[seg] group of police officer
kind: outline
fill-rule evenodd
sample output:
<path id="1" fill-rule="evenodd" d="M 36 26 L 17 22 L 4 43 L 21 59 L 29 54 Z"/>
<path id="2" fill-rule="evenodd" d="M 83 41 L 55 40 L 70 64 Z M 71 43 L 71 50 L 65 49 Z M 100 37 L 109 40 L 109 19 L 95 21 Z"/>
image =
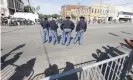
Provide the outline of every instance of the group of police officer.
<path id="1" fill-rule="evenodd" d="M 52 17 L 52 20 L 50 21 L 49 22 L 47 18 L 43 18 L 45 19 L 41 21 L 41 25 L 43 29 L 44 35 L 44 43 L 48 41 L 50 41 L 49 38 L 49 32 L 51 32 L 52 40 L 53 44 L 55 44 L 59 43 L 57 30 L 58 28 L 58 24 L 56 22 L 56 17 Z M 70 20 L 70 16 L 67 16 L 65 20 L 63 20 L 60 26 L 60 28 L 62 31 L 62 37 L 61 42 L 63 45 L 67 45 L 68 46 L 70 42 L 71 36 L 71 34 L 75 27 L 75 24 Z M 78 43 L 76 42 L 79 41 L 79 45 L 83 44 L 82 43 L 83 35 L 87 28 L 87 24 L 84 17 L 82 16 L 81 16 L 79 21 L 76 26 L 76 31 L 77 33 L 75 38 L 74 39 L 74 44 Z"/>

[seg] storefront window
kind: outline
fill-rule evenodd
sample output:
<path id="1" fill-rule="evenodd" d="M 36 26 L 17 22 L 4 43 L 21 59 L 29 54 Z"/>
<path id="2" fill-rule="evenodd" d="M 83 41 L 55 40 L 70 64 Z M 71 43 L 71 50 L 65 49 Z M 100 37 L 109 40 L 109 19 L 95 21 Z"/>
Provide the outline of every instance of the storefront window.
<path id="1" fill-rule="evenodd" d="M 102 13 L 102 9 L 100 9 L 100 13 Z"/>
<path id="2" fill-rule="evenodd" d="M 94 12 L 92 7 L 92 14 Z"/>
<path id="3" fill-rule="evenodd" d="M 104 9 L 103 12 L 104 14 Z"/>
<path id="4" fill-rule="evenodd" d="M 95 9 L 95 13 L 97 13 L 97 9 Z"/>
<path id="5" fill-rule="evenodd" d="M 98 12 L 99 14 L 99 10 L 98 8 Z"/>

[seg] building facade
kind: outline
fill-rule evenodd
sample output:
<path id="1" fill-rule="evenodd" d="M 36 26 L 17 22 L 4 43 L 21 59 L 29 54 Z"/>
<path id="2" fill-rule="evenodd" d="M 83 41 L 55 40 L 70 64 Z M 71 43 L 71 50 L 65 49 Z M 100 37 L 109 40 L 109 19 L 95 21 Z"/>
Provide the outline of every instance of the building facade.
<path id="1" fill-rule="evenodd" d="M 89 13 L 89 6 L 88 8 L 87 6 L 82 8 L 76 9 L 71 10 L 71 14 L 75 16 L 77 20 L 78 20 L 80 16 L 84 16 L 88 21 L 90 16 Z"/>
<path id="2" fill-rule="evenodd" d="M 125 21 L 128 20 L 133 20 L 132 17 L 133 19 L 133 8 L 131 7 L 122 6 L 118 6 L 110 4 L 94 4 L 90 6 L 90 20 L 97 19 L 95 20 L 101 19 L 107 21 L 105 22 L 116 20 L 116 21 L 120 21 L 120 19 Z"/>
<path id="3" fill-rule="evenodd" d="M 120 6 L 116 6 L 116 10 L 115 8 L 116 12 L 114 15 L 114 19 L 116 19 L 118 21 L 133 21 L 133 8 L 132 7 Z"/>
<path id="4" fill-rule="evenodd" d="M 3 16 L 8 16 L 9 15 L 9 11 L 7 7 L 8 6 L 7 1 L 8 0 L 0 0 L 0 13 L 3 14 L 5 15 Z M 1 15 L 0 14 L 0 16 L 1 16 Z"/>
<path id="5" fill-rule="evenodd" d="M 15 12 L 19 12 L 23 11 L 24 7 L 24 3 L 20 0 L 7 0 L 8 6 L 8 7 L 10 14 L 14 14 Z"/>
<path id="6" fill-rule="evenodd" d="M 92 4 L 90 7 L 90 20 L 97 19 L 95 20 L 102 19 L 106 20 L 106 19 L 108 16 L 109 8 L 109 4 Z"/>
<path id="7" fill-rule="evenodd" d="M 61 15 L 62 17 L 66 17 L 68 14 L 70 16 L 72 11 L 84 9 L 83 8 L 87 6 L 81 5 L 65 5 L 61 7 Z"/>
<path id="8" fill-rule="evenodd" d="M 24 7 L 24 3 L 20 0 L 1 0 L 1 5 L 0 6 L 1 10 L 1 14 L 5 14 L 3 15 L 8 16 L 14 14 L 15 12 L 19 12 L 23 11 Z"/>
<path id="9" fill-rule="evenodd" d="M 93 4 L 88 7 L 89 6 L 77 5 L 67 5 L 63 6 L 62 5 L 61 12 L 62 17 L 66 17 L 68 15 L 72 17 L 71 15 L 74 15 L 76 18 L 77 19 L 80 17 L 78 16 L 83 16 L 88 20 L 93 21 L 93 20 L 97 21 L 98 20 L 102 20 L 106 22 L 111 21 L 118 21 L 122 20 L 127 21 L 127 20 L 131 21 L 132 20 L 133 22 L 133 7 L 119 6 L 114 5 L 110 4 L 102 4 L 97 3 Z"/>

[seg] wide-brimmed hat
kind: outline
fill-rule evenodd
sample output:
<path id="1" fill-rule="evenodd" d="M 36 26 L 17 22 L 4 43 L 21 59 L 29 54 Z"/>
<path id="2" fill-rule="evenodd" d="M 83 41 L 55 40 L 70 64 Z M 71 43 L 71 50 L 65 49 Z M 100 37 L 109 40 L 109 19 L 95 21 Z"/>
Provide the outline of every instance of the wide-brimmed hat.
<path id="1" fill-rule="evenodd" d="M 66 18 L 72 18 L 70 16 L 66 16 Z"/>
<path id="2" fill-rule="evenodd" d="M 51 17 L 56 19 L 58 17 L 55 16 L 53 16 Z"/>
<path id="3" fill-rule="evenodd" d="M 47 20 L 49 18 L 46 17 L 43 19 Z"/>
<path id="4" fill-rule="evenodd" d="M 80 18 L 85 19 L 85 17 L 84 16 L 80 16 Z"/>

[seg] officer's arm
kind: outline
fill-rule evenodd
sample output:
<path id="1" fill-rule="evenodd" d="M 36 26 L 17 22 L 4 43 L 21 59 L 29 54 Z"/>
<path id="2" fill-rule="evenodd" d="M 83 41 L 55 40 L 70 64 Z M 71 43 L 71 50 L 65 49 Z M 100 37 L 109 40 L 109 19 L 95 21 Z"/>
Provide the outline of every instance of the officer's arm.
<path id="1" fill-rule="evenodd" d="M 60 29 L 63 30 L 64 23 L 63 23 L 60 25 Z"/>
<path id="2" fill-rule="evenodd" d="M 71 27 L 72 25 L 72 31 L 75 27 L 75 26 L 73 22 L 72 21 Z"/>
<path id="3" fill-rule="evenodd" d="M 87 23 L 85 23 L 85 32 L 87 28 Z"/>
<path id="4" fill-rule="evenodd" d="M 51 27 L 52 22 L 51 21 L 47 23 L 49 24 L 49 27 Z"/>
<path id="5" fill-rule="evenodd" d="M 49 28 L 50 27 L 50 23 L 48 21 L 47 23 L 47 27 Z"/>
<path id="6" fill-rule="evenodd" d="M 43 27 L 43 22 L 40 22 L 41 27 Z"/>
<path id="7" fill-rule="evenodd" d="M 58 24 L 56 24 L 56 29 L 58 29 Z"/>
<path id="8" fill-rule="evenodd" d="M 78 22 L 76 27 L 76 31 L 80 30 L 79 29 L 79 27 L 80 23 Z"/>
<path id="9" fill-rule="evenodd" d="M 78 22 L 76 27 L 79 27 L 80 23 Z"/>

